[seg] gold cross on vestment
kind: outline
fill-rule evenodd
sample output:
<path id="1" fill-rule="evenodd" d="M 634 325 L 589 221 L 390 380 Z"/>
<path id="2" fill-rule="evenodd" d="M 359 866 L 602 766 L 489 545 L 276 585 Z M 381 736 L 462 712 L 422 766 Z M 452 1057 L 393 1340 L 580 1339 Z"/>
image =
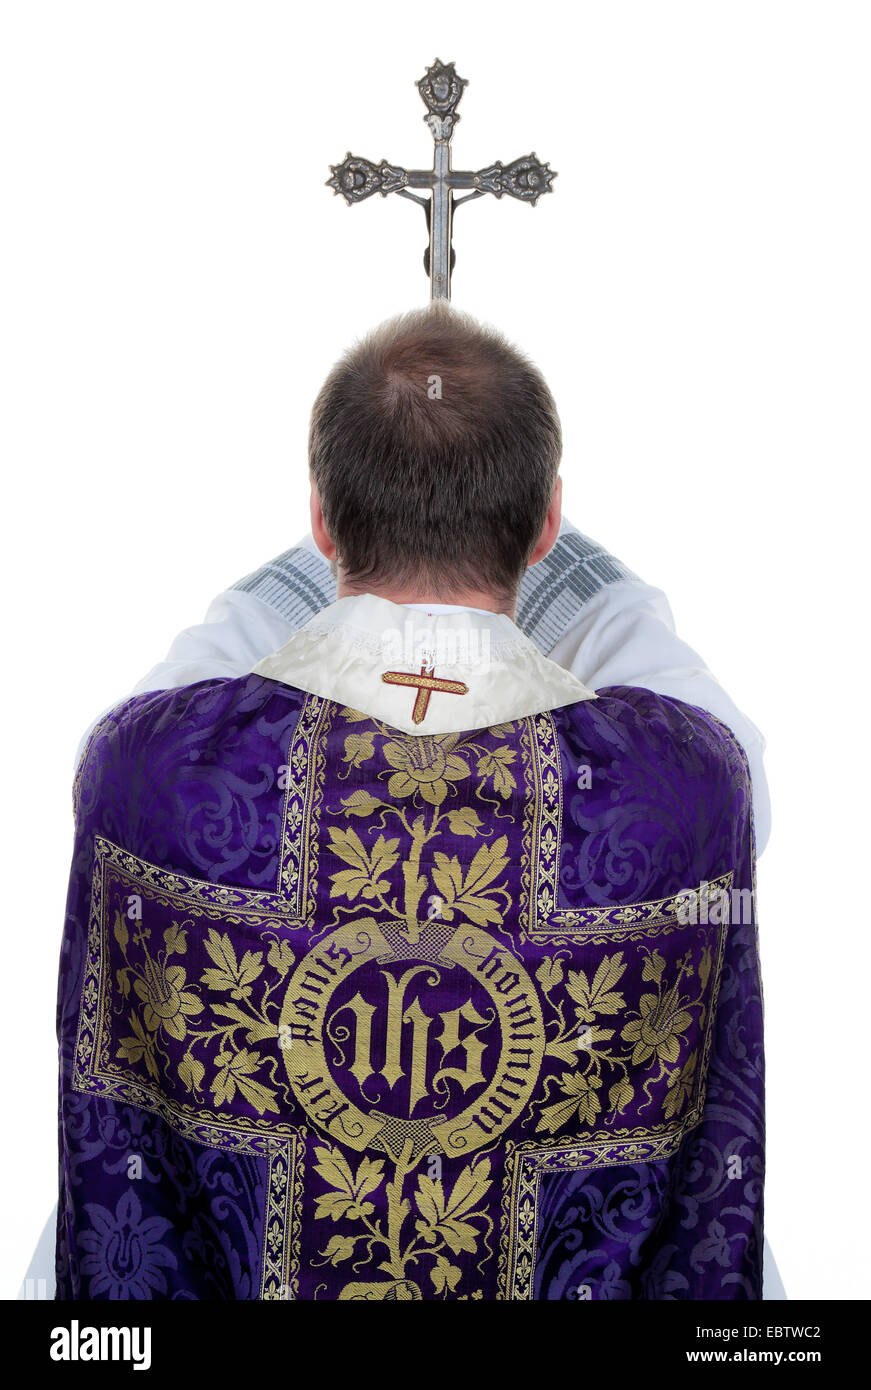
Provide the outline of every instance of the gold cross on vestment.
<path id="1" fill-rule="evenodd" d="M 382 681 L 387 684 L 414 687 L 417 691 L 411 718 L 416 725 L 422 723 L 425 717 L 432 692 L 437 691 L 444 693 L 463 694 L 468 693 L 468 686 L 462 682 L 443 679 L 435 677 L 433 668 L 424 663 L 419 674 L 394 671 L 388 671 L 382 674 Z"/>

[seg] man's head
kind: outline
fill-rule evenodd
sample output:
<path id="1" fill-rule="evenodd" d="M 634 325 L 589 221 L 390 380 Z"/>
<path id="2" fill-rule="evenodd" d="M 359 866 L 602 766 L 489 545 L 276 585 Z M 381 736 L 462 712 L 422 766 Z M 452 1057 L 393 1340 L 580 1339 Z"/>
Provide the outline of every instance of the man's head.
<path id="1" fill-rule="evenodd" d="M 491 596 L 495 606 L 511 608 L 524 569 L 547 552 L 558 534 L 561 430 L 554 402 L 541 373 L 500 335 L 442 304 L 390 319 L 346 353 L 330 373 L 314 404 L 308 450 L 313 487 L 312 523 L 316 542 L 336 564 L 342 594 L 367 590 L 405 598 L 473 602 L 471 596 Z"/>

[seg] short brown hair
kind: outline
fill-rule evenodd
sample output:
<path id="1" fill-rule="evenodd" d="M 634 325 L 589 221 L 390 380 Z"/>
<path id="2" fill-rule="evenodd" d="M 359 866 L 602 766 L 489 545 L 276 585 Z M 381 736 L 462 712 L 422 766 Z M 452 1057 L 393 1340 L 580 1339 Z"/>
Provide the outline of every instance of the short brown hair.
<path id="1" fill-rule="evenodd" d="M 325 524 L 346 577 L 356 586 L 372 581 L 424 585 L 435 592 L 456 593 L 473 587 L 512 597 L 545 523 L 561 457 L 561 428 L 555 404 L 541 372 L 500 334 L 441 303 L 392 318 L 346 352 L 328 376 L 313 406 L 309 440 L 310 471 L 320 495 Z"/>

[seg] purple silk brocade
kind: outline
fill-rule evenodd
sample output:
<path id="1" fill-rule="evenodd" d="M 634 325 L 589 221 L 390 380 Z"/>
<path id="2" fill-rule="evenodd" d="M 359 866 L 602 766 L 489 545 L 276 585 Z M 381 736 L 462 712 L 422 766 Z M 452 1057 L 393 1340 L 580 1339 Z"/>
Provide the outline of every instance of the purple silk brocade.
<path id="1" fill-rule="evenodd" d="M 413 738 L 339 705 L 254 675 L 131 698 L 95 729 L 76 784 L 76 835 L 59 978 L 60 1164 L 57 1297 L 71 1299 L 760 1299 L 764 1143 L 762 1006 L 756 933 L 750 784 L 744 756 L 731 734 L 709 714 L 640 689 L 609 688 L 595 699 L 483 731 Z"/>

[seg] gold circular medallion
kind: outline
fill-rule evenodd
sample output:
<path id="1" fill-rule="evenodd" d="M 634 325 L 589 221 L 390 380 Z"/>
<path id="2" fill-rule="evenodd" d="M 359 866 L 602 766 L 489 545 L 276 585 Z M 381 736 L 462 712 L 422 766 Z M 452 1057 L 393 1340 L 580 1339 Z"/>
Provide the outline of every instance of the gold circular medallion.
<path id="1" fill-rule="evenodd" d="M 295 1096 L 313 1123 L 336 1141 L 358 1150 L 379 1148 L 395 1158 L 404 1153 L 414 1160 L 422 1154 L 467 1155 L 492 1141 L 513 1123 L 531 1098 L 544 1056 L 545 1031 L 537 989 L 521 963 L 491 934 L 469 923 L 454 928 L 438 921 L 426 926 L 412 946 L 396 924 L 368 917 L 344 925 L 317 942 L 298 965 L 288 985 L 280 1021 L 281 1050 Z"/>

